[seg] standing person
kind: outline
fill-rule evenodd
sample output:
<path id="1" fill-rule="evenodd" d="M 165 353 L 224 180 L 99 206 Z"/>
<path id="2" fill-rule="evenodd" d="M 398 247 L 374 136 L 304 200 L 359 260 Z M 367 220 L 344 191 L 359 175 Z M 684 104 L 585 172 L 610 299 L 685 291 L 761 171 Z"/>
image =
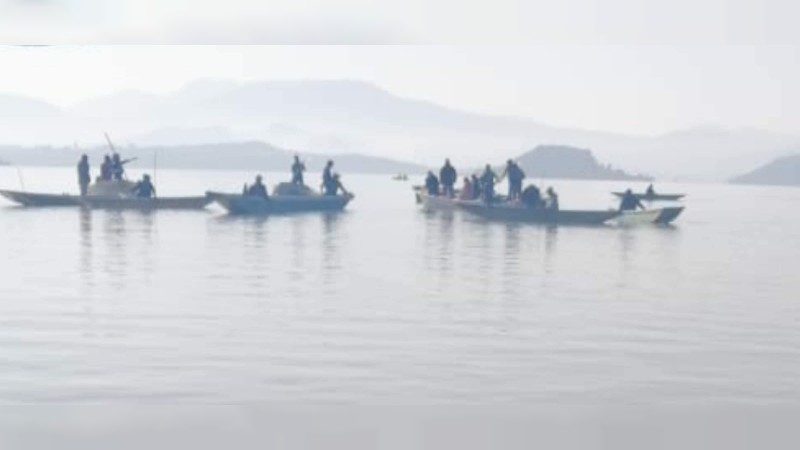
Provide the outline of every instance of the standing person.
<path id="1" fill-rule="evenodd" d="M 652 183 L 647 187 L 646 191 L 646 195 L 649 197 L 651 197 L 655 196 L 655 191 Z"/>
<path id="2" fill-rule="evenodd" d="M 476 200 L 480 198 L 482 194 L 481 184 L 480 180 L 476 174 L 472 174 L 471 179 L 471 199 Z"/>
<path id="3" fill-rule="evenodd" d="M 546 205 L 547 209 L 557 211 L 559 210 L 559 201 L 558 196 L 552 187 L 548 187 L 547 192 L 548 196 Z"/>
<path id="4" fill-rule="evenodd" d="M 333 181 L 333 173 L 332 171 L 334 164 L 332 160 L 328 160 L 322 174 L 322 189 L 327 192 L 328 186 L 332 185 Z"/>
<path id="5" fill-rule="evenodd" d="M 101 165 L 100 170 L 100 179 L 104 181 L 108 181 L 112 179 L 112 168 L 113 164 L 110 155 L 106 154 Z"/>
<path id="6" fill-rule="evenodd" d="M 635 211 L 637 208 L 646 209 L 639 199 L 633 194 L 631 189 L 627 189 L 621 201 L 619 211 Z"/>
<path id="7" fill-rule="evenodd" d="M 439 181 L 432 171 L 428 171 L 425 181 L 425 185 L 428 196 L 438 196 L 440 192 L 440 183 Z"/>
<path id="8" fill-rule="evenodd" d="M 452 166 L 449 159 L 446 159 L 444 165 L 441 169 L 439 175 L 439 180 L 443 188 L 442 194 L 448 197 L 452 198 L 454 195 L 454 186 L 457 180 L 457 173 L 456 169 Z"/>
<path id="9" fill-rule="evenodd" d="M 493 202 L 495 193 L 494 188 L 495 182 L 499 179 L 491 167 L 490 164 L 486 164 L 485 169 L 483 173 L 480 178 L 482 194 L 487 204 L 491 204 Z"/>
<path id="10" fill-rule="evenodd" d="M 114 153 L 112 157 L 112 161 L 111 170 L 113 179 L 118 181 L 123 179 L 124 173 L 124 169 L 123 164 L 120 157 L 118 153 Z"/>
<path id="11" fill-rule="evenodd" d="M 85 196 L 87 193 L 88 187 L 91 181 L 90 171 L 90 167 L 87 154 L 83 154 L 81 157 L 77 166 L 78 178 L 80 193 L 81 196 Z"/>
<path id="12" fill-rule="evenodd" d="M 511 201 L 519 199 L 522 193 L 522 186 L 525 175 L 524 173 L 517 163 L 510 159 L 509 158 L 504 172 L 501 178 L 508 176 L 508 200 Z"/>
<path id="13" fill-rule="evenodd" d="M 291 167 L 292 177 L 291 183 L 297 185 L 304 185 L 303 174 L 306 170 L 305 163 L 301 162 L 298 155 L 294 155 L 294 162 Z"/>

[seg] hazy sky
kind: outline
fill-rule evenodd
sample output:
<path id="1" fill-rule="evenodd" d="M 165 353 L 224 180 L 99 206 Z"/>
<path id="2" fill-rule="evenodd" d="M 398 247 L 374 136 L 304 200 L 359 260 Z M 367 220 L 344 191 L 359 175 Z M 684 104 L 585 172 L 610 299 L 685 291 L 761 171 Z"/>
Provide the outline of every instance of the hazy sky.
<path id="1" fill-rule="evenodd" d="M 632 133 L 657 133 L 699 125 L 762 128 L 800 134 L 800 29 L 795 23 L 800 14 L 800 2 L 785 0 L 561 0 L 553 3 L 528 0 L 494 0 L 488 8 L 484 2 L 457 0 L 406 0 L 398 3 L 367 0 L 224 1 L 97 0 L 0 0 L 0 42 L 19 44 L 65 43 L 202 44 L 447 44 L 451 46 L 348 46 L 196 47 L 134 46 L 0 47 L 0 91 L 40 97 L 62 106 L 124 88 L 166 93 L 197 77 L 218 77 L 245 80 L 300 78 L 348 78 L 375 82 L 397 94 L 479 112 L 523 116 L 551 124 Z"/>
<path id="2" fill-rule="evenodd" d="M 478 112 L 521 116 L 551 124 L 639 134 L 659 133 L 699 125 L 764 128 L 800 134 L 800 66 L 794 46 L 763 45 L 669 46 L 629 46 L 544 45 L 538 46 L 242 46 L 146 46 L 0 47 L 0 91 L 42 98 L 63 107 L 91 97 L 130 88 L 159 93 L 174 90 L 191 80 L 204 77 L 227 78 L 244 81 L 268 79 L 322 79 L 345 78 L 372 81 L 397 94 Z"/>

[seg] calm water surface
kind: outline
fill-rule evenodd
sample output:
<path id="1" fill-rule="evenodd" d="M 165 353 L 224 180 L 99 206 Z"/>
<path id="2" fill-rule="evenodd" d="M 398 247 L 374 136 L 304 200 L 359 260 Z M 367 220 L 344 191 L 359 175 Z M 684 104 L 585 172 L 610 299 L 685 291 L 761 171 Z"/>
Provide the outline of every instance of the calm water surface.
<path id="1" fill-rule="evenodd" d="M 46 404 L 111 402 L 340 404 L 367 405 L 727 405 L 797 405 L 800 401 L 800 278 L 796 263 L 800 241 L 800 189 L 693 184 L 656 186 L 662 191 L 687 191 L 687 210 L 672 228 L 550 227 L 488 223 L 460 214 L 425 213 L 417 209 L 408 183 L 391 181 L 389 176 L 345 175 L 344 182 L 358 196 L 344 214 L 231 219 L 218 210 L 144 213 L 20 208 L 0 203 L 0 404 Z M 198 194 L 210 188 L 236 192 L 253 173 L 158 171 L 160 195 Z M 626 184 L 548 180 L 560 191 L 562 208 L 606 208 L 613 202 L 608 192 Z M 21 171 L 26 190 L 53 192 L 75 191 L 73 169 L 26 168 Z M 0 168 L 0 187 L 19 189 L 20 177 L 15 168 Z M 267 175 L 270 185 L 280 176 Z"/>

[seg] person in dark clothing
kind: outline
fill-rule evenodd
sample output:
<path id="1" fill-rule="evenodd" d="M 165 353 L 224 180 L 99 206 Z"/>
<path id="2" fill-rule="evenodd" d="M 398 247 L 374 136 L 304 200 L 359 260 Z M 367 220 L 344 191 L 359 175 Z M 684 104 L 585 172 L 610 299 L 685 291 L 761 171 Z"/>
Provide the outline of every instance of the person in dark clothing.
<path id="1" fill-rule="evenodd" d="M 511 201 L 518 199 L 521 195 L 522 191 L 522 186 L 525 175 L 524 173 L 517 163 L 509 159 L 504 172 L 501 178 L 508 177 L 508 200 Z"/>
<path id="2" fill-rule="evenodd" d="M 619 211 L 634 211 L 638 208 L 642 209 L 642 210 L 646 209 L 639 199 L 632 193 L 631 189 L 627 189 L 621 201 Z"/>
<path id="3" fill-rule="evenodd" d="M 471 197 L 472 200 L 476 200 L 480 198 L 482 194 L 482 189 L 481 185 L 480 180 L 476 174 L 471 175 L 471 190 L 472 188 Z"/>
<path id="4" fill-rule="evenodd" d="M 261 175 L 257 175 L 253 184 L 247 188 L 247 196 L 259 197 L 266 199 L 268 198 L 267 188 L 263 183 L 263 178 Z"/>
<path id="5" fill-rule="evenodd" d="M 114 153 L 112 157 L 112 163 L 111 167 L 112 177 L 115 180 L 122 180 L 124 175 L 124 166 L 118 153 Z"/>
<path id="6" fill-rule="evenodd" d="M 100 180 L 108 181 L 112 179 L 112 168 L 113 164 L 110 155 L 106 154 L 101 165 L 100 170 Z"/>
<path id="7" fill-rule="evenodd" d="M 305 172 L 306 168 L 303 162 L 300 161 L 299 156 L 295 155 L 294 162 L 291 167 L 292 174 L 292 178 L 291 183 L 298 185 L 304 185 L 303 174 Z"/>
<path id="8" fill-rule="evenodd" d="M 334 181 L 333 177 L 333 173 L 332 169 L 334 164 L 332 160 L 328 160 L 322 174 L 322 185 L 323 191 L 327 191 L 329 186 L 332 186 Z"/>
<path id="9" fill-rule="evenodd" d="M 156 193 L 154 185 L 152 183 L 148 174 L 144 174 L 141 181 L 137 182 L 133 189 L 134 195 L 139 198 L 151 198 L 155 197 Z"/>
<path id="10" fill-rule="evenodd" d="M 649 184 L 649 185 L 646 190 L 646 195 L 649 197 L 651 197 L 655 195 L 655 192 L 652 184 Z"/>
<path id="11" fill-rule="evenodd" d="M 439 179 L 443 188 L 442 194 L 449 197 L 453 197 L 455 193 L 454 188 L 455 184 L 457 180 L 457 173 L 456 169 L 452 166 L 449 159 L 446 159 L 444 165 L 441 169 L 439 175 Z"/>
<path id="12" fill-rule="evenodd" d="M 523 203 L 527 206 L 531 208 L 540 208 L 542 205 L 541 191 L 534 185 L 530 185 L 521 193 L 520 198 Z"/>
<path id="13" fill-rule="evenodd" d="M 546 202 L 546 208 L 550 210 L 559 211 L 559 201 L 558 196 L 552 187 L 548 187 L 547 192 L 548 196 Z"/>
<path id="14" fill-rule="evenodd" d="M 349 194 L 341 182 L 341 176 L 337 173 L 338 174 L 333 174 L 329 182 L 325 187 L 325 195 L 329 196 L 333 196 L 337 195 L 340 190 L 344 196 Z"/>
<path id="15" fill-rule="evenodd" d="M 90 167 L 87 155 L 83 153 L 77 166 L 78 178 L 80 193 L 81 196 L 85 196 L 87 193 L 88 187 L 91 182 Z"/>
<path id="16" fill-rule="evenodd" d="M 487 203 L 493 203 L 495 193 L 494 188 L 495 182 L 499 179 L 489 164 L 487 164 L 483 173 L 480 178 L 481 188 L 482 194 L 484 198 Z"/>
<path id="17" fill-rule="evenodd" d="M 428 195 L 433 196 L 439 196 L 440 183 L 439 181 L 432 171 L 429 171 L 425 180 L 425 185 Z"/>

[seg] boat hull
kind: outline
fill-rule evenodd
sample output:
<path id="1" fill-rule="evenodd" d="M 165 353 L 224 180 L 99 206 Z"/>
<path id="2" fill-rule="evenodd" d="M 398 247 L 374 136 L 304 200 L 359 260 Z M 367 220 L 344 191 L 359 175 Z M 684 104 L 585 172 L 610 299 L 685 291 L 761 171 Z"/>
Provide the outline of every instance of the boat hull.
<path id="1" fill-rule="evenodd" d="M 28 207 L 43 207 L 80 206 L 80 197 L 66 194 L 47 194 L 31 193 L 18 191 L 4 190 L 0 190 L 0 195 L 15 203 Z"/>
<path id="2" fill-rule="evenodd" d="M 631 226 L 657 224 L 664 225 L 669 224 L 675 220 L 683 212 L 684 207 L 672 207 L 635 211 L 624 211 L 612 220 L 613 224 L 624 226 Z"/>
<path id="3" fill-rule="evenodd" d="M 416 201 L 426 210 L 437 210 L 452 211 L 457 209 L 458 199 L 445 196 L 433 196 L 429 195 L 423 190 L 415 190 Z"/>
<path id="4" fill-rule="evenodd" d="M 676 201 L 682 199 L 687 194 L 655 194 L 649 195 L 646 193 L 633 193 L 634 197 L 642 201 Z M 620 198 L 625 196 L 625 192 L 612 192 L 612 194 Z"/>
<path id="5" fill-rule="evenodd" d="M 285 196 L 275 195 L 266 199 L 238 194 L 230 194 L 214 192 L 207 192 L 206 197 L 210 201 L 216 202 L 231 214 L 238 215 L 257 215 L 284 214 L 308 212 L 333 212 L 343 210 L 353 198 L 353 194 L 332 196 L 315 195 L 305 196 Z"/>
<path id="6" fill-rule="evenodd" d="M 529 208 L 524 206 L 510 205 L 497 205 L 487 206 L 484 202 L 470 201 L 459 201 L 458 205 L 461 209 L 488 219 L 513 222 L 522 222 L 546 224 L 581 225 L 601 225 L 618 215 L 617 211 L 609 210 L 605 211 L 591 210 L 551 210 L 540 208 Z"/>
<path id="7" fill-rule="evenodd" d="M 0 190 L 1 195 L 14 202 L 27 207 L 83 207 L 95 209 L 135 209 L 142 210 L 165 209 L 203 209 L 211 202 L 205 196 L 189 197 L 161 197 L 152 199 L 129 197 L 84 196 L 31 193 L 15 191 Z"/>
<path id="8" fill-rule="evenodd" d="M 206 196 L 184 197 L 168 197 L 142 198 L 132 197 L 128 198 L 98 197 L 88 196 L 80 199 L 81 205 L 93 209 L 122 209 L 145 210 L 162 210 L 166 209 L 177 210 L 196 210 L 205 208 L 211 201 Z"/>

